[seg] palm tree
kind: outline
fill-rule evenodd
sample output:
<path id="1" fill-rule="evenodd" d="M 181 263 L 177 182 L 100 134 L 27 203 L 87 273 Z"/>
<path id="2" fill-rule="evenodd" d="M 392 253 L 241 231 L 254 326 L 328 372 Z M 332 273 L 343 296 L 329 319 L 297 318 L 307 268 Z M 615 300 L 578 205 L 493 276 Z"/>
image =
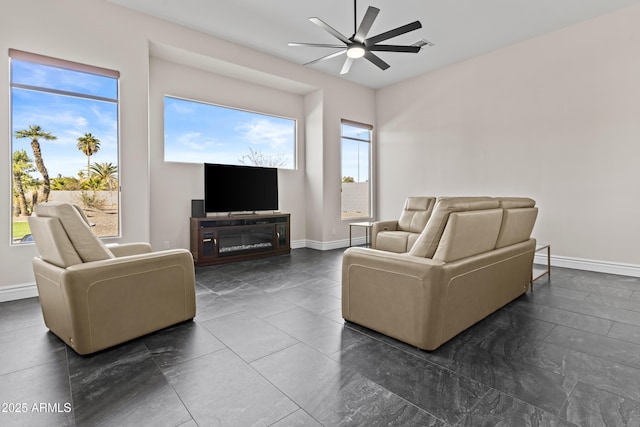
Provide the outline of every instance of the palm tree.
<path id="1" fill-rule="evenodd" d="M 15 132 L 16 138 L 30 138 L 36 166 L 43 178 L 43 196 L 44 202 L 48 201 L 50 190 L 50 181 L 48 173 L 43 161 L 39 141 L 39 139 L 50 140 L 54 140 L 58 138 L 49 132 L 44 132 L 39 125 L 30 125 L 28 129 L 19 130 Z"/>
<path id="2" fill-rule="evenodd" d="M 85 133 L 85 135 L 81 137 L 77 138 L 77 148 L 84 153 L 87 157 L 87 177 L 90 177 L 90 157 L 94 154 L 99 151 L 100 147 L 100 140 L 96 138 L 90 133 Z"/>
<path id="3" fill-rule="evenodd" d="M 108 190 L 111 191 L 117 187 L 118 178 L 117 177 L 118 167 L 110 162 L 108 163 L 95 163 L 90 167 L 93 176 L 100 178 L 100 180 L 104 182 Z"/>
<path id="4" fill-rule="evenodd" d="M 24 190 L 23 181 L 24 175 L 36 169 L 33 169 L 32 159 L 29 158 L 25 150 L 18 150 L 13 153 L 13 161 L 12 168 L 14 189 L 18 204 L 16 211 L 16 215 L 29 215 L 26 198 Z"/>

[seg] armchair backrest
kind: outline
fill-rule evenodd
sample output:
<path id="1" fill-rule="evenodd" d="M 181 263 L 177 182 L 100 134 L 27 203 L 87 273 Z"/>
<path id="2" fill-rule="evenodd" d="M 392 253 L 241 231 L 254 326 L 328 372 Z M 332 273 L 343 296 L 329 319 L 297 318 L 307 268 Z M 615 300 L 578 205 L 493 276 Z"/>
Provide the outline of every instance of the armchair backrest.
<path id="1" fill-rule="evenodd" d="M 28 221 L 37 247 L 42 259 L 53 264 L 63 268 L 80 263 L 114 258 L 113 254 L 92 231 L 82 210 L 68 203 L 49 202 L 36 205 L 35 216 L 30 217 Z"/>
<path id="2" fill-rule="evenodd" d="M 398 230 L 416 233 L 420 233 L 425 227 L 432 213 L 436 201 L 436 197 L 408 197 L 405 202 L 404 208 L 398 221 Z"/>

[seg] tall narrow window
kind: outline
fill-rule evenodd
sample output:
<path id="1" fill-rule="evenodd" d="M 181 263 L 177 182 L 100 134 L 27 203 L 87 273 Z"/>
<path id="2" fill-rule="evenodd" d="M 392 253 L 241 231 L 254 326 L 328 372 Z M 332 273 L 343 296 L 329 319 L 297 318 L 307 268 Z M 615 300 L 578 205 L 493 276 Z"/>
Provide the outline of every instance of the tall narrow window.
<path id="1" fill-rule="evenodd" d="M 79 205 L 84 209 L 97 235 L 102 237 L 119 236 L 118 114 L 118 72 L 10 49 L 11 72 L 12 210 L 12 244 L 18 244 L 32 241 L 27 219 L 37 204 L 48 201 L 61 201 Z"/>
<path id="2" fill-rule="evenodd" d="M 344 121 L 341 125 L 342 164 L 341 213 L 342 219 L 367 218 L 372 216 L 371 210 L 371 146 L 372 126 Z"/>

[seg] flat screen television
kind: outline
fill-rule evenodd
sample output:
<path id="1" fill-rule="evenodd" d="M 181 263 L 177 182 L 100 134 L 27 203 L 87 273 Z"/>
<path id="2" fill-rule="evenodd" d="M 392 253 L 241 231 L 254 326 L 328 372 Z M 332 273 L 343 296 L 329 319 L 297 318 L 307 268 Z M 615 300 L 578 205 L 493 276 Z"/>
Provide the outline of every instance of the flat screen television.
<path id="1" fill-rule="evenodd" d="M 204 172 L 205 211 L 210 213 L 221 212 L 236 212 L 257 211 L 278 210 L 278 179 L 277 168 L 229 165 L 204 163 Z"/>

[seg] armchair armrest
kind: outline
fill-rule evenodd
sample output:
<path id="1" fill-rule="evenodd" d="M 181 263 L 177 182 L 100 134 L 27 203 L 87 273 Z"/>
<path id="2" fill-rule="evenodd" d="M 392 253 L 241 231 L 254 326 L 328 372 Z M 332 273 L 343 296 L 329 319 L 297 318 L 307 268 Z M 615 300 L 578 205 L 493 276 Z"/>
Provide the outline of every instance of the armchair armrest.
<path id="1" fill-rule="evenodd" d="M 112 252 L 115 257 L 119 257 L 140 254 L 153 252 L 150 244 L 141 242 L 135 242 L 137 243 L 113 244 L 106 244 L 107 248 Z"/>
<path id="2" fill-rule="evenodd" d="M 390 220 L 388 221 L 380 221 L 374 222 L 372 227 L 371 234 L 371 247 L 374 248 L 376 247 L 376 241 L 378 232 L 389 230 L 393 231 L 397 230 L 398 222 L 397 220 Z"/>

